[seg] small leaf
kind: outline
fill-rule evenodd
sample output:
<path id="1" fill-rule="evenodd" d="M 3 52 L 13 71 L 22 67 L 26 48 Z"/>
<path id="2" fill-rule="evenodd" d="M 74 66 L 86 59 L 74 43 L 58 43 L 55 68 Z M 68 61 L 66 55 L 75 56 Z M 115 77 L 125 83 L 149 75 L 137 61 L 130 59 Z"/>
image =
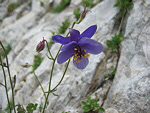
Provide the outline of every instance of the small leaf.
<path id="1" fill-rule="evenodd" d="M 113 70 L 114 70 L 114 66 L 111 66 L 110 69 Z"/>
<path id="2" fill-rule="evenodd" d="M 105 109 L 101 107 L 99 109 L 100 112 L 105 112 Z"/>
<path id="3" fill-rule="evenodd" d="M 34 109 L 35 111 L 38 104 L 33 105 L 35 104 L 32 103 L 29 103 L 27 107 L 26 108 L 27 111 L 31 113 L 33 113 Z"/>
<path id="4" fill-rule="evenodd" d="M 19 104 L 17 110 L 18 112 L 16 113 L 25 113 L 25 112 L 24 108 L 20 105 Z"/>

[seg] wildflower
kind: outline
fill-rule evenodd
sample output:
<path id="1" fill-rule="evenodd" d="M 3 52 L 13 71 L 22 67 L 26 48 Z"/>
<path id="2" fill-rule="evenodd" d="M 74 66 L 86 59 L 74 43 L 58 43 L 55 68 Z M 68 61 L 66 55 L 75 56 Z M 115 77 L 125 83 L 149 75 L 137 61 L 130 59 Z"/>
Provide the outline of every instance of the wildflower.
<path id="1" fill-rule="evenodd" d="M 58 43 L 62 43 L 60 44 L 64 45 L 61 50 L 61 52 L 58 56 L 57 61 L 60 65 L 61 64 L 68 60 L 69 58 L 73 57 L 73 62 L 74 66 L 78 68 L 79 69 L 83 69 L 87 66 L 89 62 L 88 57 L 89 57 L 89 53 L 94 54 L 100 54 L 98 53 L 102 52 L 103 48 L 102 44 L 90 38 L 96 33 L 97 27 L 98 26 L 94 25 L 92 26 L 91 26 L 87 29 L 81 34 L 80 33 L 78 30 L 73 29 L 69 29 L 70 35 L 69 37 L 64 37 L 60 35 L 56 35 L 52 37 L 53 41 L 57 42 Z"/>
<path id="2" fill-rule="evenodd" d="M 46 39 L 45 41 L 43 37 L 43 40 L 37 45 L 36 50 L 38 52 L 42 51 L 45 47 L 45 43 Z"/>

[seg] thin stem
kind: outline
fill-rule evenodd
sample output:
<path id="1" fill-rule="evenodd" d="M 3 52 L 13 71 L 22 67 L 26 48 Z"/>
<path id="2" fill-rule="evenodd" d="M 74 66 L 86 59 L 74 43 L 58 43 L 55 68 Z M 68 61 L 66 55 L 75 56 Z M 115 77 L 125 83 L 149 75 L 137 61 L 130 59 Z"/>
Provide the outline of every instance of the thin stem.
<path id="1" fill-rule="evenodd" d="M 5 85 L 1 83 L 0 84 L 1 85 L 4 87 L 5 87 Z"/>
<path id="2" fill-rule="evenodd" d="M 1 65 L 4 77 L 4 81 L 5 83 L 4 88 L 5 86 L 6 95 L 9 107 L 10 111 L 10 113 L 11 113 L 11 109 L 10 102 L 8 94 L 7 83 L 6 76 L 5 72 L 4 67 L 5 66 Z M 0 61 L 2 64 L 2 59 L 0 55 Z M 1 85 L 2 85 L 2 84 L 1 83 Z"/>
<path id="3" fill-rule="evenodd" d="M 1 41 L 0 42 L 1 47 L 2 45 L 2 49 L 3 49 L 6 56 L 6 61 L 8 73 L 11 87 L 12 93 L 12 99 L 14 111 L 16 113 L 15 106 L 14 94 L 14 90 L 13 83 L 11 77 L 9 66 L 8 59 L 5 48 L 4 47 Z"/>
<path id="4" fill-rule="evenodd" d="M 44 113 L 46 108 L 46 105 L 48 101 L 49 94 L 51 93 L 51 88 L 50 90 L 51 86 L 52 76 L 54 70 L 54 66 L 59 53 L 63 45 L 61 45 L 53 61 L 53 62 L 50 75 L 50 80 L 49 85 L 48 92 L 45 102 L 44 107 L 42 113 Z M 60 81 L 53 90 L 54 90 L 59 86 L 63 79 L 65 75 L 69 65 L 70 61 L 70 58 L 67 64 L 66 68 L 62 77 Z M 79 24 L 80 22 L 81 21 L 77 22 L 76 21 L 74 22 L 73 23 L 71 28 L 73 28 L 75 24 Z M 69 36 L 69 31 L 66 36 L 66 37 Z M 47 45 L 48 45 L 48 44 L 47 43 Z"/>
<path id="5" fill-rule="evenodd" d="M 53 60 L 55 59 L 51 58 L 47 55 L 48 59 Z"/>
<path id="6" fill-rule="evenodd" d="M 34 75 L 40 86 L 44 94 L 45 99 L 46 99 L 46 95 L 42 86 L 36 74 L 35 75 L 35 71 L 33 71 Z"/>
<path id="7" fill-rule="evenodd" d="M 45 102 L 44 106 L 43 111 L 42 113 L 44 113 L 46 108 L 46 105 L 48 101 L 48 99 L 50 92 L 49 93 L 51 85 L 52 76 L 54 69 L 54 67 L 56 59 L 54 59 L 53 62 L 51 71 L 50 76 L 50 80 L 49 85 L 48 92 Z"/>
<path id="8" fill-rule="evenodd" d="M 50 51 L 50 49 L 47 41 L 45 39 L 46 43 L 46 46 L 47 44 L 48 51 L 51 57 L 51 59 L 54 59 Z"/>
<path id="9" fill-rule="evenodd" d="M 60 85 L 65 75 L 69 65 L 71 59 L 69 59 L 67 64 L 66 67 L 66 68 L 60 81 L 51 91 L 52 92 Z"/>

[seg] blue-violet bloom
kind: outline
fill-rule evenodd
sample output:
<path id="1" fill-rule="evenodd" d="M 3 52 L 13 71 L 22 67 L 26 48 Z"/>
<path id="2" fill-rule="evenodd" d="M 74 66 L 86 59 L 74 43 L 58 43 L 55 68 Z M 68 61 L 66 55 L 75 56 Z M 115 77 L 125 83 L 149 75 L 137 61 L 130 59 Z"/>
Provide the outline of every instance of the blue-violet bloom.
<path id="1" fill-rule="evenodd" d="M 83 69 L 87 66 L 89 62 L 88 57 L 89 57 L 89 53 L 92 54 L 98 54 L 102 52 L 103 51 L 103 47 L 102 44 L 90 38 L 96 33 L 97 27 L 96 25 L 93 25 L 88 28 L 81 34 L 80 33 L 78 30 L 72 29 L 71 28 L 69 29 L 70 35 L 69 37 L 64 37 L 60 35 L 56 35 L 52 37 L 52 39 L 54 42 L 61 43 L 63 45 L 64 45 L 61 49 L 61 53 L 58 55 L 57 62 L 60 64 L 64 63 L 66 61 L 70 58 L 73 57 L 73 62 L 74 66 L 78 68 L 79 69 Z"/>

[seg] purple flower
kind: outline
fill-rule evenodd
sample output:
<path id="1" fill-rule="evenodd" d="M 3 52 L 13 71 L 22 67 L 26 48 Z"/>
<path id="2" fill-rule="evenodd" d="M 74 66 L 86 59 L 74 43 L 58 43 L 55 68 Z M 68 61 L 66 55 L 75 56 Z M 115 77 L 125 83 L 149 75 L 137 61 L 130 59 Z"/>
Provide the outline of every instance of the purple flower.
<path id="1" fill-rule="evenodd" d="M 61 50 L 61 52 L 58 56 L 57 61 L 60 65 L 61 64 L 68 60 L 69 58 L 73 57 L 73 62 L 74 66 L 78 68 L 79 69 L 83 69 L 87 66 L 89 62 L 88 57 L 89 57 L 89 53 L 94 54 L 98 54 L 103 51 L 103 47 L 102 44 L 90 38 L 96 33 L 97 27 L 98 26 L 94 25 L 92 26 L 91 26 L 87 29 L 81 34 L 80 33 L 78 30 L 73 29 L 69 29 L 70 33 L 70 36 L 68 37 L 64 37 L 60 35 L 56 35 L 52 37 L 52 40 L 63 45 L 64 45 Z"/>

